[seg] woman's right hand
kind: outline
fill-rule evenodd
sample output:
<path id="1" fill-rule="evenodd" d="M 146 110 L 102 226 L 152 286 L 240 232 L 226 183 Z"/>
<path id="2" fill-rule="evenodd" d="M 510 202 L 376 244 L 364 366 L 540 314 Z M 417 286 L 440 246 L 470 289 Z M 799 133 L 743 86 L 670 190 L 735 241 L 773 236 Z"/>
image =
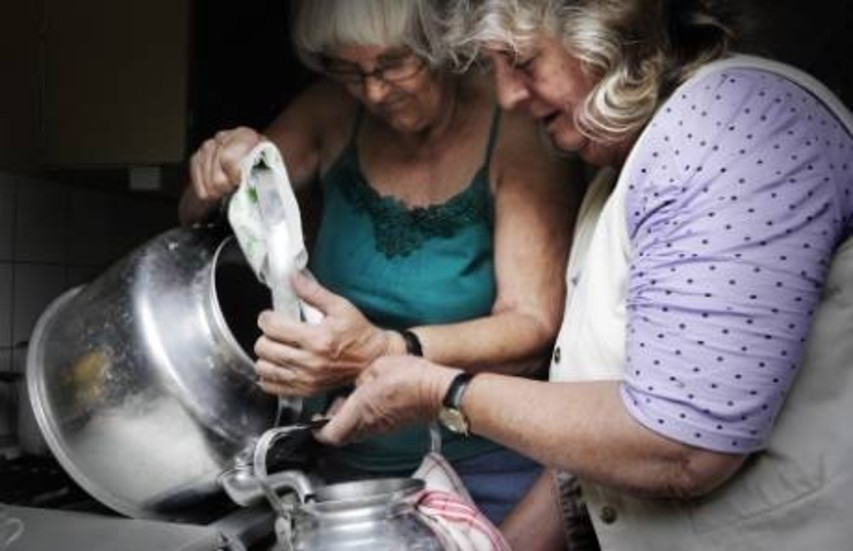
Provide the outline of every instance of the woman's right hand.
<path id="1" fill-rule="evenodd" d="M 191 188 L 198 201 L 205 203 L 214 203 L 235 191 L 241 180 L 240 165 L 243 158 L 259 143 L 265 139 L 261 134 L 248 127 L 239 127 L 234 129 L 217 132 L 213 138 L 206 140 L 190 159 Z"/>

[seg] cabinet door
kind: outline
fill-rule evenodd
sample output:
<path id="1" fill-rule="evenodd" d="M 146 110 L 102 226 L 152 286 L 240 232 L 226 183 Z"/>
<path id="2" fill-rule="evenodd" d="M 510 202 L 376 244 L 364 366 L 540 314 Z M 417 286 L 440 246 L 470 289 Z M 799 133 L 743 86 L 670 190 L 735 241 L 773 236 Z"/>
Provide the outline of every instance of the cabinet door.
<path id="1" fill-rule="evenodd" d="M 38 161 L 36 153 L 39 141 L 38 122 L 39 53 L 40 49 L 39 34 L 42 22 L 40 5 L 32 1 L 0 0 L 0 170 L 24 171 L 33 170 Z M 6 220 L 0 220 L 2 225 Z"/>
<path id="2" fill-rule="evenodd" d="M 44 0 L 44 36 L 42 108 L 43 156 L 46 165 L 62 167 L 110 165 L 146 165 L 179 162 L 184 159 L 188 121 L 189 0 Z"/>

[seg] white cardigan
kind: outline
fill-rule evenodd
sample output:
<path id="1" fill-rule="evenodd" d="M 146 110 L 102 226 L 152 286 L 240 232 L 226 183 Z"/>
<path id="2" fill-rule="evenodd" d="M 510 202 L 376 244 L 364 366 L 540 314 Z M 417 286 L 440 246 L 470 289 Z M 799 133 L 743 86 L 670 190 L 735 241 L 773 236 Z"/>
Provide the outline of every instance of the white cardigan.
<path id="1" fill-rule="evenodd" d="M 689 550 L 750 551 L 839 551 L 853 549 L 853 430 L 843 426 L 848 418 L 853 422 L 853 237 L 837 250 L 820 305 L 815 315 L 801 371 L 780 414 L 766 450 L 753 456 L 729 482 L 705 498 L 688 501 L 637 499 L 589 483 L 582 486 L 603 551 L 685 551 Z M 631 251 L 624 208 L 625 182 L 620 180 L 613 189 L 614 176 L 610 171 L 600 173 L 584 199 L 567 273 L 568 294 L 562 327 L 556 343 L 563 361 L 551 365 L 551 381 L 619 380 L 624 369 L 627 316 L 625 306 L 628 269 Z M 719 68 L 754 67 L 783 75 L 816 94 L 853 134 L 853 119 L 845 107 L 817 81 L 796 69 L 768 60 L 739 56 L 708 65 L 702 72 Z M 623 173 L 629 173 L 630 155 Z"/>

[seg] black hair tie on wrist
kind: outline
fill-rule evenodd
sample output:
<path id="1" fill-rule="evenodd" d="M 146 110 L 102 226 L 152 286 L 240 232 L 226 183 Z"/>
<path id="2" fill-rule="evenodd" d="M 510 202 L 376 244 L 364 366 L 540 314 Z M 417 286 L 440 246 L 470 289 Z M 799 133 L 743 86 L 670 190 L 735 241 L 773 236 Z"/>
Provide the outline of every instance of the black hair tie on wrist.
<path id="1" fill-rule="evenodd" d="M 397 329 L 396 331 L 402 336 L 405 342 L 406 350 L 407 354 L 419 357 L 423 357 L 423 349 L 419 338 L 416 333 L 407 329 Z"/>

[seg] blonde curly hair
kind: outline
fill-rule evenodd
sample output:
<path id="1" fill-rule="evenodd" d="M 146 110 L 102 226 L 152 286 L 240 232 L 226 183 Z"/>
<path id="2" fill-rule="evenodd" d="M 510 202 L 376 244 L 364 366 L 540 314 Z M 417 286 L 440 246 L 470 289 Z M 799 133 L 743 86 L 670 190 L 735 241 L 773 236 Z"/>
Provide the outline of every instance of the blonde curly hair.
<path id="1" fill-rule="evenodd" d="M 671 91 L 704 63 L 727 55 L 737 35 L 734 14 L 714 0 L 438 0 L 432 3 L 431 31 L 428 36 L 436 51 L 438 41 L 448 44 L 444 52 L 460 69 L 469 67 L 483 46 L 498 44 L 517 53 L 543 32 L 553 34 L 581 61 L 585 71 L 597 78 L 597 83 L 575 116 L 578 129 L 592 139 L 599 141 L 617 141 L 640 130 Z"/>

